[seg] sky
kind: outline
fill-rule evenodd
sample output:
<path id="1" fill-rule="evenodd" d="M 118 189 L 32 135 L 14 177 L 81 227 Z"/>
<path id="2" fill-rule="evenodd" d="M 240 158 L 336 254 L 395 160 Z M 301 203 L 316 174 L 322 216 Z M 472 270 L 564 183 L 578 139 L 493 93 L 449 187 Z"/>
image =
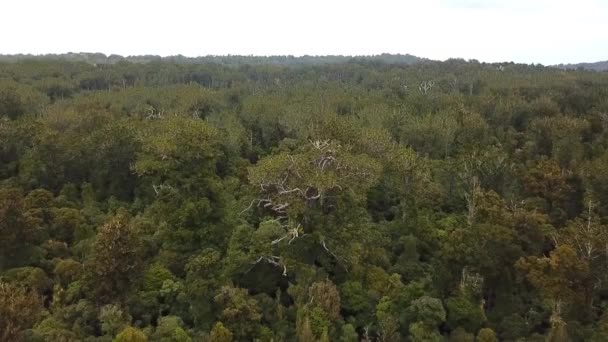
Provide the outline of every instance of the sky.
<path id="1" fill-rule="evenodd" d="M 550 64 L 588 62 L 608 60 L 608 0 L 400 0 L 343 1 L 339 0 L 175 0 L 166 1 L 144 0 L 1 0 L 0 39 L 0 54 L 32 53 L 101 52 L 106 54 L 135 55 L 149 54 L 165 56 L 181 54 L 187 56 L 216 55 L 370 55 L 384 53 L 406 53 L 433 59 L 461 58 L 492 62 L 512 62 Z"/>

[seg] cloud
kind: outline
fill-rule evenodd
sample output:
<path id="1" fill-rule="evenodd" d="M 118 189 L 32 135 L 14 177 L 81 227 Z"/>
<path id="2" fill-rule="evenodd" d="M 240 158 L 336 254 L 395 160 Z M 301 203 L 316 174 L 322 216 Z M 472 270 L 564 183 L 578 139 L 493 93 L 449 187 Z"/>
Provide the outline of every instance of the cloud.
<path id="1" fill-rule="evenodd" d="M 145 54 L 196 56 L 210 54 L 294 54 L 354 54 L 409 53 L 434 59 L 457 57 L 487 61 L 509 61 L 550 64 L 602 60 L 608 59 L 608 1 L 604 0 L 465 0 L 310 0 L 306 1 L 284 0 L 173 0 L 169 1 L 119 0 L 105 0 L 103 6 L 93 6 L 84 1 L 68 0 L 20 0 L 3 3 L 4 18 L 0 23 L 0 32 L 12 32 L 3 36 L 0 53 L 60 53 L 70 51 L 96 51 L 126 55 Z"/>
<path id="2" fill-rule="evenodd" d="M 441 0 L 442 5 L 448 8 L 454 8 L 477 9 L 500 8 L 504 8 L 504 3 L 500 1 L 480 0 Z"/>

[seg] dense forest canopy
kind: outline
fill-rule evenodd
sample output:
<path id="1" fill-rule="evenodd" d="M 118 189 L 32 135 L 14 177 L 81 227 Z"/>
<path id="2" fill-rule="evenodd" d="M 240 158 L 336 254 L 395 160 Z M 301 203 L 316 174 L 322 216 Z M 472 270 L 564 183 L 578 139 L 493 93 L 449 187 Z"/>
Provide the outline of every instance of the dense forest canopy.
<path id="1" fill-rule="evenodd" d="M 0 341 L 586 341 L 608 341 L 608 74 L 509 63 L 491 64 L 456 59 L 440 62 L 384 54 L 380 57 L 278 60 L 253 57 L 217 57 L 190 61 L 158 60 L 93 63 L 62 58 L 6 59 L 0 63 Z"/>

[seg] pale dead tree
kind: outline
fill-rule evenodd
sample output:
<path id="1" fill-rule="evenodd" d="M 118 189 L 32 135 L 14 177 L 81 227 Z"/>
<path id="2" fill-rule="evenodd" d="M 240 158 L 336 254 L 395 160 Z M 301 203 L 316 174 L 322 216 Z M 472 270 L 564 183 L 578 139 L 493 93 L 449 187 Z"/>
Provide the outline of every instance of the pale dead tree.
<path id="1" fill-rule="evenodd" d="M 433 87 L 435 83 L 432 81 L 422 81 L 419 86 L 419 90 L 423 95 L 427 95 Z"/>
<path id="2" fill-rule="evenodd" d="M 271 245 L 275 245 L 288 238 L 289 238 L 288 243 L 289 244 L 291 244 L 294 240 L 305 234 L 300 234 L 301 232 L 301 225 L 299 224 L 295 227 L 291 227 L 291 228 L 284 226 L 282 227 L 287 229 L 286 233 L 283 237 L 276 239 L 271 242 Z"/>
<path id="3" fill-rule="evenodd" d="M 148 109 L 148 114 L 146 117 L 146 119 L 162 119 L 163 115 L 164 115 L 164 111 L 160 111 L 153 107 L 154 106 L 149 106 Z"/>
<path id="4" fill-rule="evenodd" d="M 316 174 L 322 173 L 325 169 L 327 167 L 331 165 L 335 162 L 337 162 L 335 155 L 335 151 L 328 149 L 315 161 L 316 169 Z"/>
<path id="5" fill-rule="evenodd" d="M 459 93 L 459 85 L 458 80 L 455 76 L 450 82 L 449 80 L 450 89 L 451 87 L 452 92 L 457 93 Z"/>
<path id="6" fill-rule="evenodd" d="M 472 176 L 469 184 L 470 188 L 465 191 L 464 195 L 467 205 L 467 221 L 470 226 L 474 223 L 477 210 L 477 198 L 481 190 L 478 177 L 476 176 Z"/>
<path id="7" fill-rule="evenodd" d="M 472 291 L 478 294 L 482 290 L 484 278 L 479 274 L 475 272 L 469 272 L 467 267 L 463 267 L 461 277 L 460 283 L 459 287 L 461 292 Z"/>
<path id="8" fill-rule="evenodd" d="M 599 116 L 603 126 L 604 130 L 608 130 L 608 113 L 600 113 Z"/>
<path id="9" fill-rule="evenodd" d="M 507 205 L 510 211 L 513 212 L 517 212 L 520 208 L 524 206 L 525 202 L 524 200 L 519 200 L 519 201 L 513 198 L 509 199 L 509 200 Z"/>
<path id="10" fill-rule="evenodd" d="M 295 160 L 293 156 L 289 154 L 288 153 L 288 157 L 290 160 L 290 164 L 287 170 L 289 171 L 287 172 L 292 172 L 296 175 L 295 176 L 301 179 L 302 177 L 299 171 Z M 288 176 L 287 174 L 286 177 Z"/>
<path id="11" fill-rule="evenodd" d="M 248 271 L 244 272 L 247 273 L 253 269 L 253 267 L 261 262 L 266 262 L 283 270 L 282 275 L 286 277 L 288 275 L 287 272 L 287 268 L 285 263 L 280 260 L 282 259 L 278 256 L 260 256 L 256 261 L 251 264 L 253 265 Z"/>
<path id="12" fill-rule="evenodd" d="M 326 252 L 327 252 L 335 259 L 339 262 L 341 261 L 335 253 L 330 250 L 327 246 L 324 239 L 323 241 L 322 239 L 321 244 L 322 246 Z M 342 265 L 347 273 L 349 272 L 348 268 L 346 265 L 346 263 L 342 263 L 344 264 Z"/>
<path id="13" fill-rule="evenodd" d="M 583 233 L 582 235 L 587 238 L 582 241 L 575 238 L 576 243 L 585 256 L 587 260 L 596 259 L 602 255 L 596 253 L 592 239 L 599 237 L 603 235 L 598 226 L 592 223 L 592 209 L 593 205 L 592 201 L 589 201 L 588 210 L 587 224 L 582 227 Z"/>
<path id="14" fill-rule="evenodd" d="M 312 145 L 312 146 L 321 151 L 323 151 L 328 147 L 330 146 L 330 140 L 314 140 L 316 141 L 309 140 L 309 141 Z"/>
<path id="15" fill-rule="evenodd" d="M 263 200 L 261 199 L 253 199 L 248 206 L 239 213 L 239 215 L 241 215 L 251 209 L 256 201 L 258 202 L 258 204 Z"/>
<path id="16" fill-rule="evenodd" d="M 531 308 L 525 314 L 523 318 L 524 318 L 524 324 L 527 326 L 535 325 L 536 324 L 536 320 L 538 316 L 538 312 Z"/>
<path id="17" fill-rule="evenodd" d="M 364 333 L 362 337 L 361 342 L 372 342 L 372 340 L 369 334 L 369 326 L 365 326 L 367 327 L 364 327 Z"/>
<path id="18" fill-rule="evenodd" d="M 275 180 L 261 181 L 259 184 L 261 192 L 267 194 L 274 194 L 275 200 L 271 199 L 270 196 L 262 199 L 254 199 L 252 202 L 243 212 L 249 210 L 257 200 L 259 206 L 270 209 L 276 213 L 281 214 L 286 214 L 286 209 L 291 205 L 289 201 L 294 199 L 288 196 L 295 195 L 302 198 L 307 201 L 317 200 L 323 195 L 315 185 L 308 185 L 306 188 L 294 187 L 290 185 L 292 178 L 300 179 L 302 178 L 296 162 L 293 156 L 288 155 L 290 163 L 280 180 Z M 335 151 L 329 148 L 330 146 L 329 142 L 319 140 L 310 142 L 319 151 L 325 152 L 320 157 L 312 162 L 316 167 L 316 173 L 322 172 L 334 162 L 336 161 L 335 155 Z M 284 201 L 275 197 L 285 197 Z"/>
<path id="19" fill-rule="evenodd" d="M 561 315 L 562 311 L 562 300 L 560 299 L 556 299 L 553 303 L 552 313 L 549 320 L 553 328 L 554 329 L 559 326 L 565 324 L 563 320 Z"/>
<path id="20" fill-rule="evenodd" d="M 319 203 L 323 204 L 348 184 L 353 183 L 355 187 L 367 182 L 376 170 L 375 165 L 366 159 L 362 162 L 352 160 L 340 154 L 341 147 L 339 143 L 329 140 L 309 140 L 310 146 L 307 153 L 299 155 L 285 154 L 277 160 L 272 160 L 270 171 L 259 165 L 250 171 L 250 180 L 259 190 L 259 197 L 252 200 L 247 207 L 240 213 L 242 214 L 256 207 L 267 212 L 272 212 L 273 221 L 278 223 L 284 232 L 268 243 L 274 248 L 279 246 L 286 247 L 294 243 L 300 238 L 305 235 L 303 230 L 308 220 L 306 213 L 308 209 Z M 339 262 L 343 262 L 323 239 L 315 239 L 325 251 Z M 265 260 L 270 263 L 278 260 L 261 258 L 256 263 Z M 291 221 L 298 217 L 297 222 Z"/>
<path id="21" fill-rule="evenodd" d="M 601 257 L 608 258 L 608 227 L 599 223 L 593 221 L 593 202 L 590 200 L 588 204 L 587 221 L 582 221 L 576 220 L 566 229 L 565 233 L 554 237 L 555 244 L 558 245 L 564 240 L 574 247 L 582 258 L 590 262 Z"/>
<path id="22" fill-rule="evenodd" d="M 251 263 L 252 265 L 250 269 L 245 272 L 246 273 L 252 270 L 255 266 L 261 262 L 265 262 L 274 266 L 282 270 L 282 276 L 287 276 L 288 275 L 286 262 L 279 256 L 273 255 L 268 256 L 261 256 L 255 261 Z M 289 239 L 287 243 L 289 245 L 295 240 L 300 237 L 304 235 L 301 230 L 301 227 L 298 223 L 298 226 L 289 228 L 286 224 L 281 226 L 286 230 L 286 234 L 280 238 L 274 240 L 269 243 L 273 246 L 277 245 L 284 240 Z"/>
<path id="23" fill-rule="evenodd" d="M 251 130 L 249 130 L 249 135 L 248 140 L 250 149 L 251 148 L 253 148 L 253 131 Z"/>
<path id="24" fill-rule="evenodd" d="M 278 221 L 287 218 L 287 214 L 286 210 L 290 203 L 282 203 L 276 204 L 269 198 L 258 198 L 252 200 L 249 205 L 249 206 L 242 210 L 239 214 L 240 215 L 250 210 L 254 205 L 260 208 L 270 209 L 268 210 L 274 211 L 277 216 L 276 219 Z"/>
<path id="25" fill-rule="evenodd" d="M 163 190 L 174 191 L 175 191 L 174 187 L 170 186 L 172 185 L 163 184 L 157 185 L 153 184 L 152 186 L 154 191 L 156 195 L 159 195 Z"/>
<path id="26" fill-rule="evenodd" d="M 504 169 L 506 159 L 502 157 L 496 158 L 487 158 L 487 154 L 483 153 L 480 155 L 474 152 L 459 162 L 457 166 L 459 170 L 457 174 L 464 189 L 464 197 L 467 208 L 467 220 L 469 225 L 473 224 L 475 220 L 477 212 L 478 198 L 482 192 L 481 181 L 482 177 L 486 177 L 494 174 L 499 170 Z"/>

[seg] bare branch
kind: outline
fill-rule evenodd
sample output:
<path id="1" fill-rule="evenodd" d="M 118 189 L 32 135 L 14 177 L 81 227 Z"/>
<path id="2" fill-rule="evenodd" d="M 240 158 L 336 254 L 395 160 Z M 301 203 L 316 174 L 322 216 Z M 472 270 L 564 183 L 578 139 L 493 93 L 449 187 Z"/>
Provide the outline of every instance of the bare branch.
<path id="1" fill-rule="evenodd" d="M 329 145 L 330 140 L 317 140 L 309 142 L 317 149 L 321 151 L 324 151 Z"/>
<path id="2" fill-rule="evenodd" d="M 282 237 L 278 239 L 273 240 L 271 243 L 271 245 L 275 245 L 279 243 L 283 240 L 287 238 L 288 236 L 289 238 L 289 234 L 287 234 Z"/>
<path id="3" fill-rule="evenodd" d="M 157 185 L 153 184 L 152 186 L 155 193 L 157 196 L 161 191 L 165 190 L 169 190 L 171 191 L 175 190 L 171 185 L 163 184 Z"/>
<path id="4" fill-rule="evenodd" d="M 252 207 L 256 200 L 260 201 L 258 200 L 260 199 L 253 199 L 248 207 L 241 211 L 239 214 L 240 215 L 252 208 Z"/>
<path id="5" fill-rule="evenodd" d="M 432 81 L 422 81 L 419 86 L 419 90 L 423 95 L 427 95 L 427 94 L 433 87 L 435 83 Z"/>
<path id="6" fill-rule="evenodd" d="M 321 243 L 322 247 L 331 255 L 338 261 L 340 261 L 340 260 L 335 253 L 330 250 L 326 245 L 325 240 L 322 240 Z M 349 272 L 348 268 L 345 264 L 341 263 L 343 268 L 344 268 L 347 273 Z"/>
<path id="7" fill-rule="evenodd" d="M 260 256 L 257 260 L 251 263 L 252 267 L 248 269 L 245 273 L 247 273 L 251 271 L 255 266 L 256 265 L 261 262 L 264 261 L 275 266 L 283 269 L 282 275 L 287 277 L 287 269 L 285 264 L 280 261 L 280 257 L 276 256 L 270 256 L 268 257 L 264 256 Z"/>

